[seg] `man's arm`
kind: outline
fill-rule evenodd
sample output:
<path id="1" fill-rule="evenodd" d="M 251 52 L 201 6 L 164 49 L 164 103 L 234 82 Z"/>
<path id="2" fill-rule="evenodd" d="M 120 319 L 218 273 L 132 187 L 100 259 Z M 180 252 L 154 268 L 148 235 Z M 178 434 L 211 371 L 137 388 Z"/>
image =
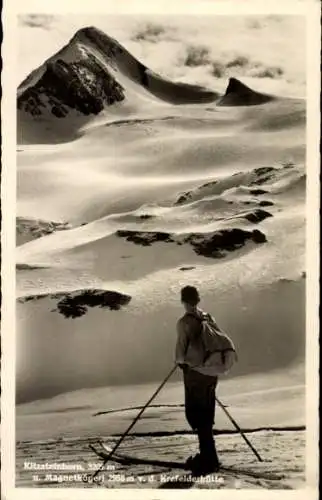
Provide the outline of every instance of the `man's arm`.
<path id="1" fill-rule="evenodd" d="M 180 365 L 184 365 L 185 363 L 185 358 L 186 352 L 188 345 L 188 341 L 187 334 L 185 328 L 184 322 L 180 319 L 177 324 L 177 340 L 175 352 L 175 359 L 176 363 Z"/>

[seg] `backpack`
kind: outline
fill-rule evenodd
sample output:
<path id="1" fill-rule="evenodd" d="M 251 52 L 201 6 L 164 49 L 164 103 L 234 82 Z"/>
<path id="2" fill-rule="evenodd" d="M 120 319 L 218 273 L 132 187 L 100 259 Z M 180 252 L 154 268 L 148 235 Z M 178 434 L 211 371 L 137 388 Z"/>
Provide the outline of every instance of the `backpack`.
<path id="1" fill-rule="evenodd" d="M 210 375 L 218 375 L 226 373 L 230 370 L 237 360 L 237 354 L 233 343 L 227 334 L 223 333 L 210 315 L 203 312 L 201 317 L 191 313 L 186 314 L 192 316 L 199 321 L 201 327 L 198 334 L 193 336 L 189 339 L 189 344 L 195 344 L 195 348 L 202 354 L 198 368 L 205 368 L 207 373 Z"/>

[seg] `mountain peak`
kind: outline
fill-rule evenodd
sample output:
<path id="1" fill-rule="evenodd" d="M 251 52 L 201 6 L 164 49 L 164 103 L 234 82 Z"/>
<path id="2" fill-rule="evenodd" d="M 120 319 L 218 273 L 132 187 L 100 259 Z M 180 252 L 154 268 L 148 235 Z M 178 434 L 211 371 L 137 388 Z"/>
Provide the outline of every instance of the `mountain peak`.
<path id="1" fill-rule="evenodd" d="M 232 77 L 230 79 L 224 95 L 217 104 L 223 106 L 245 106 L 256 105 L 268 102 L 274 99 L 274 97 L 267 94 L 257 92 L 252 89 L 237 79 Z"/>
<path id="2" fill-rule="evenodd" d="M 227 95 L 234 92 L 239 93 L 246 93 L 253 92 L 251 88 L 246 85 L 239 80 L 233 77 L 231 77 L 230 79 L 229 77 L 229 82 L 226 90 L 225 95 Z"/>
<path id="3" fill-rule="evenodd" d="M 41 134 L 45 134 L 44 122 L 46 122 L 46 130 L 53 131 L 54 135 L 76 137 L 81 127 L 89 120 L 88 115 L 96 115 L 116 103 L 126 100 L 132 109 L 140 110 L 142 106 L 146 106 L 149 98 L 153 104 L 154 99 L 173 104 L 197 104 L 216 101 L 218 94 L 209 89 L 185 83 L 172 82 L 151 71 L 139 61 L 118 42 L 93 26 L 89 26 L 79 29 L 66 45 L 27 77 L 18 88 L 18 128 L 21 124 L 21 133 L 27 137 L 20 137 L 20 143 L 31 142 L 35 127 L 40 127 Z M 69 116 L 73 118 L 64 127 L 64 133 L 61 125 L 62 119 Z M 31 131 L 31 136 L 27 130 Z"/>
<path id="4" fill-rule="evenodd" d="M 91 37 L 100 36 L 104 37 L 111 40 L 113 39 L 111 38 L 103 32 L 94 26 L 86 26 L 88 27 L 79 28 L 81 29 L 77 30 L 73 37 L 72 36 L 71 42 L 75 40 L 76 41 L 79 39 L 83 40 L 83 37 L 86 37 L 90 39 Z"/>

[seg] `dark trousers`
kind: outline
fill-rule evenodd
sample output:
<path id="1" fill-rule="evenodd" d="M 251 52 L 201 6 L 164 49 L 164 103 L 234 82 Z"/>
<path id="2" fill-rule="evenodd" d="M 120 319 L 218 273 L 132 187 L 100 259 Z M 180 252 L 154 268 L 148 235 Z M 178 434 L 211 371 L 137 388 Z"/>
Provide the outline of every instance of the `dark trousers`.
<path id="1" fill-rule="evenodd" d="M 215 390 L 218 382 L 218 378 L 205 375 L 191 369 L 185 369 L 184 374 L 185 400 L 185 410 L 186 418 L 189 424 L 197 433 L 199 441 L 199 445 L 201 458 L 207 461 L 211 461 L 218 462 L 218 459 L 214 441 L 212 428 L 214 423 L 215 409 Z"/>

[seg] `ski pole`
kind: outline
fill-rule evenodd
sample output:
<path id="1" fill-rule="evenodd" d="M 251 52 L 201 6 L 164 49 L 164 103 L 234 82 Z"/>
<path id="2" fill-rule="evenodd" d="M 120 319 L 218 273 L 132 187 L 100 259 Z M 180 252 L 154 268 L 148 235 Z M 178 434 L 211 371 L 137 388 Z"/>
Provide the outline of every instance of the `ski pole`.
<path id="1" fill-rule="evenodd" d="M 157 389 L 148 401 L 137 415 L 130 425 L 122 435 L 116 443 L 104 461 L 100 468 L 96 471 L 92 477 L 95 478 L 104 467 L 105 465 L 110 459 L 125 438 L 146 409 L 161 390 L 168 380 L 172 375 L 178 366 L 176 364 L 171 370 Z"/>
<path id="2" fill-rule="evenodd" d="M 219 405 L 223 410 L 229 419 L 233 424 L 245 441 L 251 449 L 259 461 L 262 462 L 263 460 L 260 456 L 256 449 L 253 446 L 248 439 L 232 416 L 231 416 L 226 408 L 216 396 L 215 398 L 216 400 Z"/>

